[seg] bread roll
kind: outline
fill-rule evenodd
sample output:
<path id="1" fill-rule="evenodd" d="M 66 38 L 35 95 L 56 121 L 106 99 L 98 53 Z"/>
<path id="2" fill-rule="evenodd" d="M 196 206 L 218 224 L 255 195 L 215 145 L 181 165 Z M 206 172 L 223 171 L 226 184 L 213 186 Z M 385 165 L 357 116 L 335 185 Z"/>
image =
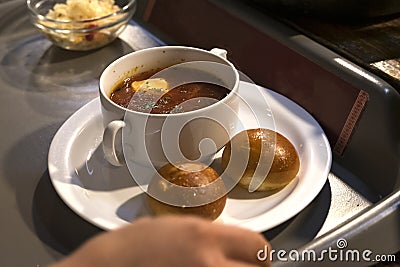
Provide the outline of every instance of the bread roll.
<path id="1" fill-rule="evenodd" d="M 227 171 L 228 176 L 236 180 L 240 186 L 248 189 L 253 178 L 259 181 L 257 191 L 265 191 L 277 189 L 283 187 L 292 181 L 296 176 L 300 167 L 300 162 L 298 153 L 292 143 L 286 138 L 277 132 L 267 129 L 261 129 L 260 128 L 243 131 L 233 137 L 225 147 L 222 158 L 222 168 Z M 257 176 L 255 176 L 255 169 L 260 164 L 264 164 L 269 166 L 260 165 L 267 171 L 257 171 Z M 231 159 L 234 163 L 230 165 L 228 170 L 227 170 L 228 164 Z M 237 169 L 242 161 L 242 171 Z M 242 174 L 239 178 L 235 176 Z"/>
<path id="2" fill-rule="evenodd" d="M 175 166 L 169 163 L 164 166 L 158 171 L 159 175 L 155 176 L 150 183 L 148 189 L 148 204 L 154 215 L 179 214 L 185 214 L 196 215 L 207 219 L 214 220 L 222 213 L 226 203 L 226 189 L 224 184 L 215 170 L 208 166 L 201 163 L 185 163 Z"/>

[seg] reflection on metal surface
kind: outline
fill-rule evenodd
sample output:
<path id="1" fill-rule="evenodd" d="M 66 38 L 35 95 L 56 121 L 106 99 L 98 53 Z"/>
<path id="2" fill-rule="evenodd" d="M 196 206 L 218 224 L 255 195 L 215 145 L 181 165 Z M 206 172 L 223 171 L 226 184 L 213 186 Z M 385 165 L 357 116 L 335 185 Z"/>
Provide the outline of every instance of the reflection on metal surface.
<path id="1" fill-rule="evenodd" d="M 0 31 L 1 35 L 0 40 L 0 80 L 15 90 L 34 95 L 27 102 L 30 107 L 39 113 L 47 116 L 68 115 L 98 95 L 98 81 L 102 71 L 114 60 L 132 51 L 160 45 L 160 41 L 148 33 L 138 25 L 132 22 L 127 26 L 120 37 L 105 47 L 96 50 L 85 52 L 67 51 L 53 45 L 37 31 L 30 27 L 27 16 L 20 15 L 15 21 L 16 25 L 25 25 L 24 31 L 16 28 L 15 24 L 4 23 Z M 22 14 L 23 10 L 17 9 L 17 12 Z"/>
<path id="2" fill-rule="evenodd" d="M 376 84 L 380 83 L 379 82 L 375 77 L 367 72 L 361 68 L 358 67 L 352 63 L 341 58 L 334 58 L 334 61 L 341 65 L 342 66 L 347 69 Z"/>
<path id="3" fill-rule="evenodd" d="M 327 217 L 322 227 L 317 235 L 317 237 L 322 235 L 354 216 L 361 211 L 371 205 L 371 202 L 366 199 L 359 193 L 355 191 L 352 187 L 348 185 L 333 173 L 329 173 L 328 178 L 331 187 L 332 197 L 331 206 Z"/>
<path id="4" fill-rule="evenodd" d="M 375 67 L 394 78 L 400 80 L 400 59 L 389 59 L 391 60 L 386 60 L 373 63 L 370 65 Z"/>
<path id="5" fill-rule="evenodd" d="M 119 38 L 129 45 L 133 50 L 138 50 L 151 47 L 163 45 L 164 43 L 143 28 L 135 22 L 134 21 L 130 21 L 129 25 L 126 27 L 124 31 L 120 34 Z"/>

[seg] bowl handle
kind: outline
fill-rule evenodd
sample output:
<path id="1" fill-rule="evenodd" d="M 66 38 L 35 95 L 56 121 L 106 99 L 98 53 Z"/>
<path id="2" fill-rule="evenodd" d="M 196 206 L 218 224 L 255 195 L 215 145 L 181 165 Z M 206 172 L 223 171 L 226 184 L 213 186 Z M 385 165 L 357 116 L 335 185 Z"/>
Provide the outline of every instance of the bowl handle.
<path id="1" fill-rule="evenodd" d="M 227 51 L 223 49 L 219 48 L 214 48 L 210 50 L 210 52 L 225 59 L 227 59 Z"/>
<path id="2" fill-rule="evenodd" d="M 125 165 L 125 160 L 122 151 L 117 151 L 116 146 L 120 144 L 116 144 L 117 137 L 117 133 L 124 127 L 125 127 L 125 122 L 120 120 L 115 120 L 111 122 L 106 126 L 106 127 L 103 134 L 103 150 L 106 160 L 111 164 L 115 166 L 121 166 Z M 120 146 L 122 146 L 122 140 L 118 139 L 117 143 L 118 142 L 121 142 Z"/>

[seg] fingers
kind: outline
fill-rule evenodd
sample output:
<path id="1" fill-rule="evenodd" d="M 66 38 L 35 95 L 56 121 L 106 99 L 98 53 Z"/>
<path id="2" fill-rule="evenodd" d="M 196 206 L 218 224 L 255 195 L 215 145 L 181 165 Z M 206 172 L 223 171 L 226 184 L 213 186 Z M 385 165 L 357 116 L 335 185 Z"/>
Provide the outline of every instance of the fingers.
<path id="1" fill-rule="evenodd" d="M 258 266 L 263 265 L 268 265 L 269 261 L 267 257 L 259 259 L 260 257 L 257 255 L 267 255 L 271 248 L 269 244 L 265 238 L 261 234 L 251 231 L 247 230 L 237 227 L 224 225 L 220 225 L 214 229 L 218 236 L 218 241 L 224 251 L 226 256 L 234 260 L 245 262 L 250 264 L 254 264 Z"/>
<path id="2" fill-rule="evenodd" d="M 264 255 L 269 255 L 269 245 L 261 234 L 233 226 L 211 223 L 203 219 L 186 217 L 171 217 L 156 218 L 141 218 L 131 225 L 99 235 L 84 245 L 64 262 L 66 266 L 139 266 L 154 266 L 162 264 L 166 266 L 201 266 L 244 267 L 269 266 L 269 259 Z"/>
<path id="3" fill-rule="evenodd" d="M 195 217 L 181 217 L 165 216 L 157 219 L 149 218 L 137 220 L 132 227 L 140 227 L 140 232 L 152 232 L 145 242 L 151 242 L 150 237 L 156 235 L 157 237 L 152 241 L 163 246 L 163 251 L 167 251 L 175 246 L 179 246 L 180 243 L 185 244 L 185 248 L 179 248 L 180 252 L 183 249 L 188 252 L 179 257 L 188 258 L 194 253 L 198 253 L 202 257 L 211 257 L 218 254 L 217 258 L 221 256 L 226 260 L 233 262 L 239 266 L 269 266 L 270 261 L 266 255 L 269 255 L 270 250 L 270 246 L 266 239 L 259 233 L 238 227 L 215 223 L 210 223 L 209 221 Z M 131 236 L 133 240 L 137 240 L 137 230 L 133 236 L 128 232 L 122 233 L 125 240 Z M 170 240 L 180 241 L 179 244 Z"/>
<path id="4" fill-rule="evenodd" d="M 228 267 L 259 267 L 262 265 L 258 264 L 251 264 L 249 263 L 236 261 L 232 260 L 229 260 L 227 261 L 225 266 Z"/>

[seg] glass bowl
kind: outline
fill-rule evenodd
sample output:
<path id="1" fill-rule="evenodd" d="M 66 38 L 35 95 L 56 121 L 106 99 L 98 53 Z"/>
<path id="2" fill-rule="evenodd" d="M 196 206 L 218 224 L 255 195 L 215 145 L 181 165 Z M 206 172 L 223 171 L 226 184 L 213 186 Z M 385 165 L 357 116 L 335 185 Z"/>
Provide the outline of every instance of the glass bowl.
<path id="1" fill-rule="evenodd" d="M 114 8 L 111 8 L 112 5 L 106 6 L 97 5 L 88 7 L 87 5 L 93 5 L 93 2 L 100 3 L 103 1 L 83 0 L 27 0 L 27 4 L 31 19 L 35 27 L 39 29 L 44 35 L 48 39 L 54 44 L 60 47 L 68 50 L 85 51 L 102 47 L 113 41 L 124 29 L 136 10 L 136 0 L 114 0 Z M 95 12 L 101 9 L 103 12 L 102 16 L 91 17 Z M 51 15 L 49 13 L 57 3 L 59 5 L 59 9 Z"/>

